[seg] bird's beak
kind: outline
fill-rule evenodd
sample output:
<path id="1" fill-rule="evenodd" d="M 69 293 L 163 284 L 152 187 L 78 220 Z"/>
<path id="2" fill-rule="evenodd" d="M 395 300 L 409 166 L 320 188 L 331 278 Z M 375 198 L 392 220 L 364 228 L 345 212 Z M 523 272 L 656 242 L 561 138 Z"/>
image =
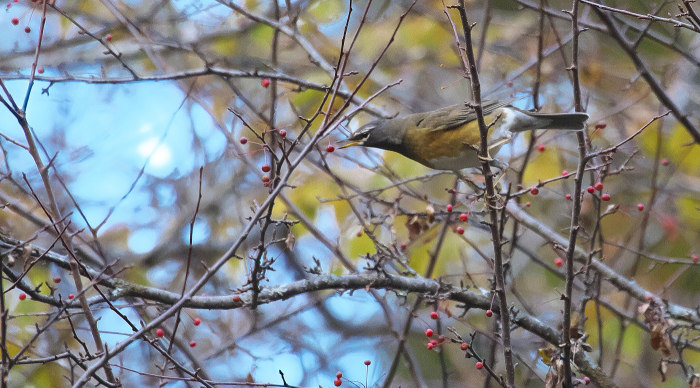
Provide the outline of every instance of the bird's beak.
<path id="1" fill-rule="evenodd" d="M 340 149 L 347 148 L 353 146 L 363 145 L 364 141 L 364 139 L 356 139 L 350 138 L 343 140 L 339 141 L 339 143 L 348 143 L 346 144 L 342 145 L 338 148 Z"/>

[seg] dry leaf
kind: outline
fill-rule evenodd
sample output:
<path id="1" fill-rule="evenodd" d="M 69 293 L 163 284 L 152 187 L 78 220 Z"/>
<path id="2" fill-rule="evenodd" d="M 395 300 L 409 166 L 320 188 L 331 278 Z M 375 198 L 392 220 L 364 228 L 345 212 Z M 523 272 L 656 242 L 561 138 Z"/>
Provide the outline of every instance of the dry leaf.
<path id="1" fill-rule="evenodd" d="M 558 378 L 552 369 L 553 368 L 550 368 L 546 375 L 545 380 L 545 388 L 556 388 L 556 385 Z"/>
<path id="2" fill-rule="evenodd" d="M 584 333 L 580 331 L 580 329 L 577 323 L 572 322 L 572 326 L 569 331 L 570 333 L 570 338 L 574 340 L 577 340 L 583 337 Z"/>
<path id="3" fill-rule="evenodd" d="M 662 378 L 662 382 L 665 382 L 668 369 L 668 364 L 667 362 L 662 360 L 660 363 L 659 368 L 660 369 L 658 369 L 660 373 Z"/>
<path id="4" fill-rule="evenodd" d="M 650 327 L 652 332 L 650 342 L 651 346 L 655 351 L 660 349 L 665 356 L 670 356 L 672 344 L 669 335 L 667 334 L 667 330 L 672 327 L 672 322 L 665 317 L 665 312 L 662 305 L 654 300 L 652 300 L 648 303 L 640 306 L 640 312 L 642 312 L 645 318 L 645 323 Z"/>
<path id="5" fill-rule="evenodd" d="M 428 217 L 428 223 L 433 223 L 435 220 L 435 210 L 433 206 L 429 204 L 429 205 L 426 206 L 426 213 Z"/>
<path id="6" fill-rule="evenodd" d="M 651 345 L 654 350 L 658 350 L 661 349 L 662 353 L 666 356 L 671 356 L 671 343 L 669 335 L 666 333 L 666 329 L 665 325 L 661 324 L 656 324 L 652 329 L 652 333 L 650 341 Z"/>
<path id="7" fill-rule="evenodd" d="M 427 230 L 428 226 L 424 219 L 418 216 L 414 216 L 407 220 L 406 225 L 407 229 L 409 233 L 409 240 L 414 241 L 420 234 L 424 228 Z"/>
<path id="8" fill-rule="evenodd" d="M 285 241 L 286 246 L 288 250 L 293 250 L 296 243 L 296 239 L 294 235 L 290 232 L 287 237 Z"/>
<path id="9" fill-rule="evenodd" d="M 665 316 L 663 305 L 653 300 L 646 304 L 640 306 L 640 312 L 642 312 L 645 318 L 645 323 L 650 327 L 652 332 L 650 342 L 651 346 L 655 351 L 660 349 L 665 356 L 670 356 L 672 344 L 666 330 L 673 326 L 670 321 Z"/>
<path id="10" fill-rule="evenodd" d="M 559 352 L 555 349 L 549 348 L 539 348 L 537 352 L 539 356 L 541 356 L 544 363 L 551 366 L 553 357 L 557 356 Z"/>

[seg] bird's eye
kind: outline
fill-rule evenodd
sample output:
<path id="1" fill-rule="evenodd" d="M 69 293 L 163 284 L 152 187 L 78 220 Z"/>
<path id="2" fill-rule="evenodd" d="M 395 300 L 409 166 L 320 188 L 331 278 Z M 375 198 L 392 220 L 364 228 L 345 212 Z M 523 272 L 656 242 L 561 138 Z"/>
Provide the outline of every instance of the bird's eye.
<path id="1" fill-rule="evenodd" d="M 367 130 L 363 130 L 363 131 L 358 133 L 353 136 L 352 136 L 351 140 L 355 140 L 357 141 L 362 140 L 366 140 L 369 136 L 369 131 Z"/>

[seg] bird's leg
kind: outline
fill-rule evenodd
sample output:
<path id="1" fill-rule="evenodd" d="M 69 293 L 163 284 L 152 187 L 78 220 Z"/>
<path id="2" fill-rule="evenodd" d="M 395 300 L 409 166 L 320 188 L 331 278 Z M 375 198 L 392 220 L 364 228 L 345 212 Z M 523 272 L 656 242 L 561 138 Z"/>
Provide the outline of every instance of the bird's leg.
<path id="1" fill-rule="evenodd" d="M 495 168 L 499 170 L 498 174 L 495 177 L 494 182 L 494 186 L 497 192 L 501 192 L 501 188 L 500 181 L 505 175 L 507 168 L 508 170 L 509 164 L 507 163 L 496 159 L 492 159 L 489 163 L 490 166 Z"/>
<path id="2" fill-rule="evenodd" d="M 506 143 L 510 142 L 513 139 L 509 138 L 504 138 L 488 146 L 487 151 L 487 156 L 485 157 L 478 155 L 477 156 L 479 160 L 491 163 L 494 159 L 491 157 L 489 152 L 491 149 L 499 147 Z"/>

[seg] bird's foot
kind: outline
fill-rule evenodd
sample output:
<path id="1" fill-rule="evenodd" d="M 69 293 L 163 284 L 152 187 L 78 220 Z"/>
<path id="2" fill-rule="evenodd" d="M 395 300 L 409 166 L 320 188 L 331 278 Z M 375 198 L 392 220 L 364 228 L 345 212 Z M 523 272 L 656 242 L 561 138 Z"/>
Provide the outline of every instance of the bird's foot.
<path id="1" fill-rule="evenodd" d="M 487 156 L 483 157 L 485 156 L 477 155 L 477 157 L 478 159 L 483 162 L 487 162 L 487 163 L 491 164 L 491 162 L 495 160 L 487 152 Z"/>

